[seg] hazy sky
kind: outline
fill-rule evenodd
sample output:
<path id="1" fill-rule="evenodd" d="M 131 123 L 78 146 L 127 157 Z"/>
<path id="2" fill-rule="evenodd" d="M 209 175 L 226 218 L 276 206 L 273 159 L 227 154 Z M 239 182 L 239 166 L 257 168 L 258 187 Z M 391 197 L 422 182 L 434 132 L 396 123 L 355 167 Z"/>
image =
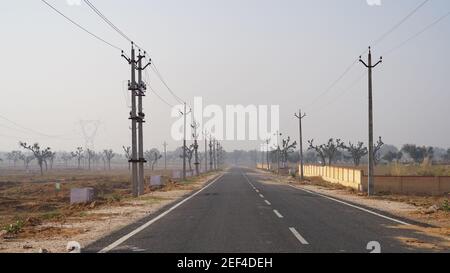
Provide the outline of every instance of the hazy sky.
<path id="1" fill-rule="evenodd" d="M 423 0 L 384 0 L 380 7 L 366 5 L 366 0 L 204 0 L 91 0 L 111 21 L 148 50 L 167 82 L 179 96 L 189 101 L 195 96 L 202 96 L 205 104 L 267 104 L 281 105 L 281 131 L 297 139 L 298 126 L 292 114 L 302 106 L 309 116 L 304 120 L 304 139 L 316 138 L 318 142 L 334 137 L 354 141 L 367 139 L 367 78 L 363 78 L 350 90 L 345 90 L 366 71 L 360 63 L 355 64 L 347 75 L 328 93 L 319 97 L 366 48 L 370 43 L 388 30 Z M 0 77 L 0 115 L 16 123 L 0 118 L 0 150 L 17 149 L 17 141 L 39 142 L 59 150 L 71 150 L 85 143 L 79 125 L 79 120 L 101 120 L 95 144 L 98 149 L 112 148 L 120 152 L 122 145 L 129 145 L 130 136 L 125 84 L 129 77 L 129 68 L 117 51 L 99 42 L 73 26 L 38 0 L 17 1 L 3 1 L 0 13 L 1 52 Z M 374 57 L 384 54 L 384 63 L 374 70 L 375 136 L 381 135 L 386 143 L 398 145 L 406 143 L 450 147 L 450 92 L 448 85 L 450 54 L 450 16 L 398 50 L 386 55 L 385 53 L 450 10 L 450 2 L 446 0 L 432 0 L 403 25 L 374 48 Z M 158 147 L 166 140 L 171 150 L 182 144 L 170 140 L 170 126 L 176 120 L 170 117 L 170 108 L 152 94 L 148 94 L 144 103 L 147 120 L 145 127 L 147 148 Z M 112 43 L 129 51 L 129 44 L 109 27 L 85 5 L 71 6 L 64 0 L 48 1 L 82 25 Z M 171 104 L 177 103 L 150 71 L 150 85 Z M 232 142 L 225 145 L 226 149 L 242 148 L 255 149 L 259 142 Z"/>

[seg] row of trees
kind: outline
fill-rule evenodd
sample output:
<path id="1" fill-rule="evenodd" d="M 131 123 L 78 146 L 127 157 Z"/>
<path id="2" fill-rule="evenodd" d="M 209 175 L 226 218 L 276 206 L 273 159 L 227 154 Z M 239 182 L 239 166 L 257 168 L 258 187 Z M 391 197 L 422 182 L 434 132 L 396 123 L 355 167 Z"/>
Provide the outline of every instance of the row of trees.
<path id="1" fill-rule="evenodd" d="M 331 138 L 325 143 L 317 145 L 313 139 L 308 141 L 309 146 L 304 153 L 304 159 L 305 163 L 314 164 L 330 165 L 335 164 L 351 164 L 355 166 L 359 166 L 367 161 L 368 152 L 368 148 L 362 141 L 354 142 L 345 142 L 340 139 Z M 405 144 L 399 149 L 392 145 L 386 145 L 380 136 L 374 147 L 374 158 L 375 164 L 398 162 L 399 163 L 416 163 L 414 164 L 433 163 L 450 164 L 450 149 L 435 148 L 426 146 L 420 146 L 412 144 Z M 298 150 L 296 147 L 296 142 L 291 142 L 289 138 L 283 140 L 282 144 L 279 148 L 275 147 L 270 153 L 269 160 L 272 164 L 276 164 L 279 159 L 281 167 L 285 167 L 288 162 L 296 164 L 300 161 Z M 265 152 L 255 150 L 250 151 L 237 150 L 229 154 L 230 159 L 232 164 L 246 164 L 253 165 L 258 162 L 266 163 L 267 161 Z"/>
<path id="2" fill-rule="evenodd" d="M 347 146 L 341 139 L 335 139 L 331 138 L 327 143 L 319 145 L 314 145 L 314 139 L 308 141 L 309 145 L 309 150 L 312 150 L 316 152 L 320 159 L 320 163 L 323 165 L 330 165 L 335 161 L 337 156 L 340 151 L 345 150 L 347 153 L 346 157 L 352 159 L 355 166 L 359 166 L 362 158 L 368 154 L 368 148 L 364 146 L 364 142 L 353 143 L 349 141 Z M 376 144 L 374 144 L 373 154 L 374 160 L 375 165 L 379 163 L 380 159 L 380 151 L 384 144 L 380 136 Z"/>
<path id="3" fill-rule="evenodd" d="M 26 151 L 16 150 L 6 153 L 6 158 L 16 169 L 18 162 L 23 162 L 24 169 L 28 170 L 31 163 L 35 160 L 39 168 L 42 176 L 46 170 L 53 169 L 54 162 L 58 160 L 63 163 L 67 169 L 70 163 L 75 161 L 77 168 L 82 169 L 84 164 L 90 170 L 97 164 L 102 161 L 105 169 L 111 169 L 111 162 L 118 154 L 114 153 L 112 149 L 107 149 L 100 151 L 95 151 L 91 149 L 86 149 L 82 147 L 77 147 L 73 152 L 53 152 L 50 147 L 42 147 L 38 142 L 31 145 L 25 142 L 20 142 L 18 145 Z M 160 160 L 163 156 L 159 149 L 154 148 L 144 152 L 144 156 L 150 168 L 154 170 Z M 194 143 L 186 147 L 186 159 L 190 171 L 193 171 L 194 158 L 195 150 L 199 148 Z M 168 159 L 172 161 L 178 161 L 183 158 L 183 147 L 180 147 L 174 151 L 167 153 Z M 219 165 L 223 164 L 225 156 L 225 152 L 220 145 L 216 151 Z M 131 147 L 127 147 L 123 146 L 124 158 L 129 161 L 131 158 Z M 198 152 L 198 164 L 204 163 L 204 152 Z M 0 162 L 4 160 L 0 158 Z M 130 169 L 130 161 L 128 165 Z"/>
<path id="4" fill-rule="evenodd" d="M 320 160 L 315 160 L 324 165 L 328 164 L 329 165 L 337 161 L 338 157 L 342 161 L 352 160 L 354 166 L 359 166 L 362 159 L 368 155 L 368 149 L 363 142 L 351 143 L 345 144 L 342 140 L 330 138 L 327 143 L 320 145 L 314 145 L 314 140 L 308 141 L 309 145 L 309 150 L 314 152 L 315 155 L 309 155 L 309 160 L 315 156 Z M 435 147 L 419 146 L 412 144 L 406 144 L 399 150 L 393 146 L 386 147 L 385 153 L 383 155 L 381 152 L 385 145 L 380 136 L 374 147 L 373 152 L 374 162 L 377 166 L 382 160 L 389 163 L 396 162 L 413 162 L 417 164 L 421 164 L 427 162 L 431 163 L 436 160 L 435 153 Z M 450 162 L 450 147 L 445 153 L 441 153 L 441 162 L 448 163 Z"/>
<path id="5" fill-rule="evenodd" d="M 41 175 L 46 171 L 53 168 L 54 163 L 57 157 L 64 162 L 65 166 L 68 167 L 68 163 L 74 159 L 76 159 L 78 168 L 81 169 L 81 162 L 86 159 L 88 163 L 88 168 L 91 169 L 92 164 L 101 160 L 104 162 L 105 168 L 111 169 L 111 160 L 117 155 L 110 149 L 106 149 L 100 152 L 96 152 L 90 149 L 85 150 L 81 147 L 76 148 L 74 152 L 65 152 L 57 153 L 52 151 L 50 147 L 43 148 L 39 143 L 29 144 L 25 142 L 19 142 L 19 146 L 28 152 L 23 152 L 19 150 L 15 150 L 6 154 L 6 159 L 14 164 L 15 168 L 18 162 L 22 161 L 25 169 L 28 170 L 31 162 L 36 161 L 38 166 L 39 166 Z"/>

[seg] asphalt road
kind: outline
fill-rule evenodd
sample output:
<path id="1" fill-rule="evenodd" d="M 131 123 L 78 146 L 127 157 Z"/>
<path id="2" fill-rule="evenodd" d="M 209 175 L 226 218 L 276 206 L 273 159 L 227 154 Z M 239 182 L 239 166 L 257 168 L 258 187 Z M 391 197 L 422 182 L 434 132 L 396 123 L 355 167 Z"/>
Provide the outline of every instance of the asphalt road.
<path id="1" fill-rule="evenodd" d="M 188 253 L 323 253 L 349 252 L 368 253 L 368 244 L 380 245 L 382 252 L 422 252 L 430 249 L 410 248 L 398 238 L 417 238 L 422 241 L 431 239 L 410 229 L 399 219 L 383 214 L 374 214 L 341 202 L 288 186 L 260 182 L 262 178 L 249 169 L 232 168 L 210 185 L 181 203 L 175 208 L 168 207 L 142 221 L 100 240 L 87 248 L 87 251 L 99 251 L 106 248 L 108 252 Z"/>

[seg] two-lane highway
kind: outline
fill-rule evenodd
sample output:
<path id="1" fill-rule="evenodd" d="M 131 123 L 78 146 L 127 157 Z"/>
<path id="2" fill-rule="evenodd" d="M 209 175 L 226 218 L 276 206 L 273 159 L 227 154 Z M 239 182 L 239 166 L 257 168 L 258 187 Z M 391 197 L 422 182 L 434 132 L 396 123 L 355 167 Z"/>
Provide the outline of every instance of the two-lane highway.
<path id="1" fill-rule="evenodd" d="M 408 252 L 416 250 L 408 247 L 401 242 L 400 237 L 411 237 L 416 235 L 401 227 L 407 223 L 355 207 L 286 185 L 262 183 L 259 175 L 247 169 L 233 168 L 203 189 L 172 207 L 152 216 L 139 226 L 129 227 L 118 233 L 107 237 L 88 247 L 88 251 L 169 253 L 290 253 L 319 252 L 370 252 L 366 249 L 369 242 L 379 242 L 382 252 Z"/>

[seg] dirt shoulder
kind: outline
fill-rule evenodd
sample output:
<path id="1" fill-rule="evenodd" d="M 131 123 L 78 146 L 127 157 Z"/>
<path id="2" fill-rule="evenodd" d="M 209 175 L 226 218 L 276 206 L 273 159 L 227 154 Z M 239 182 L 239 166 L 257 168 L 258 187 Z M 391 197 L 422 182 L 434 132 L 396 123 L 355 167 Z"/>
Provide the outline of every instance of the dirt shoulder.
<path id="1" fill-rule="evenodd" d="M 120 229 L 141 219 L 157 211 L 165 206 L 175 202 L 194 191 L 200 189 L 207 183 L 217 177 L 220 173 L 203 174 L 200 178 L 192 178 L 185 183 L 169 183 L 164 187 L 157 190 L 148 191 L 146 194 L 138 198 L 133 198 L 129 197 L 121 198 L 117 196 L 115 201 L 102 202 L 98 204 L 94 203 L 81 206 L 68 206 L 58 210 L 58 215 L 54 217 L 49 217 L 48 220 L 43 220 L 42 217 L 36 218 L 30 217 L 26 219 L 18 234 L 6 234 L 4 230 L 0 236 L 0 252 L 29 253 L 35 253 L 42 249 L 48 250 L 50 252 L 66 252 L 65 247 L 69 241 L 77 241 L 83 246 L 89 245 L 100 238 Z"/>
<path id="2" fill-rule="evenodd" d="M 262 170 L 258 170 L 253 174 L 261 183 L 286 184 L 299 189 L 304 189 L 316 193 L 331 197 L 367 208 L 372 208 L 377 211 L 385 212 L 390 215 L 398 217 L 417 224 L 407 227 L 438 238 L 439 249 L 443 249 L 450 250 L 450 213 L 445 206 L 448 196 L 432 197 L 415 196 L 383 195 L 369 197 L 352 189 L 324 181 L 319 178 L 312 178 L 307 181 L 299 181 L 299 179 L 285 176 L 279 176 Z M 405 241 L 411 245 L 426 244 L 422 242 L 407 237 Z"/>

